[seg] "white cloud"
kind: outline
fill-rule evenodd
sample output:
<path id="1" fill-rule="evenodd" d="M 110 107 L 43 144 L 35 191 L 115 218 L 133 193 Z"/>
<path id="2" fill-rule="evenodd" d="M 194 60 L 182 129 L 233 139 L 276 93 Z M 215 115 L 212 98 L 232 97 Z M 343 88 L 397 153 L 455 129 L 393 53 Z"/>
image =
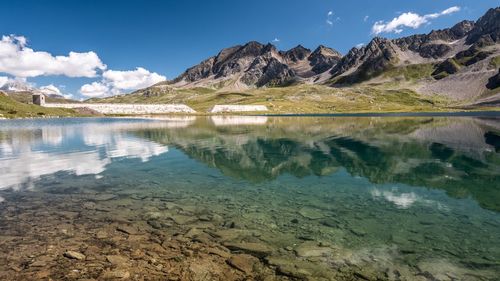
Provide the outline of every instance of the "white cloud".
<path id="1" fill-rule="evenodd" d="M 370 16 L 366 15 L 363 20 L 365 22 L 370 18 L 368 17 Z"/>
<path id="2" fill-rule="evenodd" d="M 329 11 L 327 14 L 327 16 L 326 23 L 331 26 L 333 25 L 333 22 L 332 17 L 334 13 L 332 12 L 334 11 Z"/>
<path id="3" fill-rule="evenodd" d="M 166 77 L 154 72 L 151 72 L 141 67 L 137 67 L 135 70 L 127 71 L 108 70 L 103 73 L 103 78 L 101 82 L 94 82 L 90 84 L 86 84 L 81 87 L 80 92 L 83 95 L 87 97 L 100 97 L 120 94 L 124 91 L 134 90 L 144 88 L 166 80 Z"/>
<path id="4" fill-rule="evenodd" d="M 372 33 L 376 35 L 383 33 L 389 33 L 393 32 L 396 33 L 400 33 L 403 31 L 403 27 L 406 27 L 416 29 L 425 24 L 429 23 L 429 19 L 434 19 L 444 15 L 448 15 L 460 11 L 460 7 L 454 6 L 443 11 L 438 13 L 434 13 L 421 16 L 421 15 L 411 12 L 403 13 L 389 22 L 378 21 L 373 25 L 372 29 Z"/>
<path id="5" fill-rule="evenodd" d="M 113 87 L 122 90 L 133 90 L 142 88 L 147 87 L 162 81 L 166 80 L 166 77 L 153 72 L 151 72 L 139 66 L 136 70 L 126 71 L 122 71 L 108 70 L 103 73 L 103 78 Z"/>
<path id="6" fill-rule="evenodd" d="M 280 42 L 280 39 L 279 38 L 275 38 L 272 42 L 276 42 L 274 43 Z"/>
<path id="7" fill-rule="evenodd" d="M 365 43 L 360 43 L 358 44 L 354 47 L 358 48 L 358 49 L 363 47 L 364 45 L 365 47 Z"/>
<path id="8" fill-rule="evenodd" d="M 27 39 L 23 36 L 18 36 L 10 35 L 8 36 L 2 36 L 0 43 L 0 71 L 18 77 L 31 77 L 51 75 L 64 75 L 70 77 L 95 77 L 98 70 L 103 70 L 107 67 L 93 51 L 83 53 L 71 52 L 66 56 L 55 56 L 47 52 L 37 51 L 27 47 Z"/>
<path id="9" fill-rule="evenodd" d="M 83 96 L 91 98 L 96 97 L 101 97 L 109 95 L 110 90 L 109 87 L 99 82 L 92 82 L 91 84 L 86 84 L 84 85 L 80 88 L 80 92 Z"/>

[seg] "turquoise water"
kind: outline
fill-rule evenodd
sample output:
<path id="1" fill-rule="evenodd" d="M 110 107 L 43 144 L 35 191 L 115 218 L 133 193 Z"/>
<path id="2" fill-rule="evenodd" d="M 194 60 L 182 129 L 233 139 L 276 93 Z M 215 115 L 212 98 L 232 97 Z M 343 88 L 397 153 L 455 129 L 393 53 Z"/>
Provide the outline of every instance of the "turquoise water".
<path id="1" fill-rule="evenodd" d="M 99 208 L 107 210 L 101 214 L 110 223 L 126 220 L 146 228 L 162 229 L 172 225 L 184 230 L 201 229 L 222 244 L 246 242 L 259 243 L 270 247 L 269 253 L 256 254 L 268 268 L 282 268 L 277 273 L 299 278 L 302 273 L 311 279 L 445 280 L 497 280 L 500 275 L 500 119 L 495 117 L 311 117 L 217 116 L 213 117 L 174 117 L 159 119 L 55 119 L 0 121 L 0 228 L 4 236 L 14 231 L 15 226 L 4 218 L 18 216 L 28 223 L 57 225 L 51 218 L 57 211 L 79 211 L 80 217 L 95 216 Z M 87 213 L 82 207 L 90 195 L 97 206 Z M 23 248 L 22 241 L 9 241 L 5 243 L 14 250 Z M 22 209 L 45 213 L 43 217 L 24 214 Z M 80 220 L 80 224 L 93 228 L 90 221 Z M 293 264 L 295 272 L 283 269 L 288 264 Z M 0 268 L 12 261 L 2 258 Z M 38 236 L 51 235 L 40 230 Z M 14 206 L 22 208 L 13 215 Z M 211 226 L 201 226 L 209 220 Z"/>

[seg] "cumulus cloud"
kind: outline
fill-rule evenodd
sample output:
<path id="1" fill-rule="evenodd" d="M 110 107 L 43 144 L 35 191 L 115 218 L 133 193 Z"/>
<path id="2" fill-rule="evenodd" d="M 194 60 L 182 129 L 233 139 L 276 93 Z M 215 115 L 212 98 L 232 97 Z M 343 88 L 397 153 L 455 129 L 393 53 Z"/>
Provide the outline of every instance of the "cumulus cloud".
<path id="1" fill-rule="evenodd" d="M 2 36 L 0 43 L 0 71 L 18 77 L 31 77 L 51 75 L 64 75 L 70 77 L 96 77 L 98 70 L 105 70 L 106 67 L 94 51 L 81 53 L 77 52 L 71 52 L 66 56 L 55 56 L 47 52 L 41 51 L 35 51 L 27 46 L 27 39 L 23 36 L 8 35 L 10 36 Z"/>
<path id="2" fill-rule="evenodd" d="M 110 70 L 103 72 L 103 77 L 112 87 L 123 90 L 130 90 L 142 88 L 147 87 L 162 81 L 166 80 L 166 77 L 153 72 L 151 72 L 139 66 L 136 70 L 126 71 L 122 71 Z"/>
<path id="3" fill-rule="evenodd" d="M 278 38 L 274 38 L 272 42 L 276 43 L 281 41 L 280 40 L 279 38 Z"/>
<path id="4" fill-rule="evenodd" d="M 83 96 L 91 98 L 96 97 L 100 97 L 109 95 L 110 90 L 108 86 L 100 82 L 92 82 L 91 84 L 87 84 L 83 85 L 80 89 L 80 92 Z"/>
<path id="5" fill-rule="evenodd" d="M 425 24 L 429 23 L 429 20 L 437 18 L 441 16 L 448 15 L 460 11 L 460 7 L 454 6 L 449 8 L 438 13 L 434 13 L 425 15 L 421 15 L 411 12 L 402 13 L 402 14 L 388 22 L 378 21 L 373 25 L 372 30 L 372 34 L 377 35 L 383 33 L 401 33 L 405 27 L 416 29 Z"/>
<path id="6" fill-rule="evenodd" d="M 134 70 L 127 71 L 109 70 L 103 72 L 103 78 L 101 82 L 94 82 L 90 84 L 86 84 L 81 87 L 80 92 L 83 96 L 90 97 L 100 97 L 120 94 L 124 91 L 134 90 L 148 87 L 159 82 L 166 80 L 166 77 L 154 72 L 151 72 L 141 67 L 138 67 Z"/>
<path id="7" fill-rule="evenodd" d="M 360 43 L 355 46 L 355 47 L 359 49 L 365 46 L 365 43 Z"/>

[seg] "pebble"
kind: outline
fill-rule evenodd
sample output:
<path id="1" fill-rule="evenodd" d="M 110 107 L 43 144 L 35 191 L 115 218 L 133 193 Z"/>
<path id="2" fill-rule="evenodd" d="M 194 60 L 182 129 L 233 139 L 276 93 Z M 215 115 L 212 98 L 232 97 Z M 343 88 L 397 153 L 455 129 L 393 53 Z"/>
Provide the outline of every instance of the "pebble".
<path id="1" fill-rule="evenodd" d="M 66 257 L 72 259 L 83 260 L 87 257 L 83 254 L 75 251 L 66 251 L 63 255 Z"/>

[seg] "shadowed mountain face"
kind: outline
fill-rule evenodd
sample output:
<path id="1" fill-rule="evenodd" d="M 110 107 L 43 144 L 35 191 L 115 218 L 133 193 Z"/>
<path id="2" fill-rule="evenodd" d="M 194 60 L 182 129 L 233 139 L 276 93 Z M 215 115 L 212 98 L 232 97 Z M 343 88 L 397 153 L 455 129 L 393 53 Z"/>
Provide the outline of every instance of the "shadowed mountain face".
<path id="1" fill-rule="evenodd" d="M 228 119 L 214 116 L 212 120 L 199 119 L 187 128 L 178 129 L 138 131 L 133 134 L 156 142 L 175 146 L 192 158 L 220 170 L 223 174 L 238 179 L 254 182 L 271 181 L 282 175 L 291 175 L 301 178 L 309 176 L 327 177 L 343 169 L 353 176 L 365 178 L 375 184 L 398 183 L 444 190 L 452 197 L 461 198 L 473 197 L 483 208 L 500 211 L 500 190 L 498 186 L 500 179 L 500 123 L 498 119 L 442 118 L 394 118 L 382 121 L 376 118 L 331 118 L 291 120 L 284 118 L 250 117 L 235 117 Z"/>
<path id="2" fill-rule="evenodd" d="M 173 83 L 180 86 L 199 83 L 201 85 L 205 85 L 231 78 L 245 86 L 279 86 L 295 82 L 302 78 L 307 78 L 323 72 L 331 68 L 341 57 L 340 53 L 332 49 L 320 45 L 314 52 L 300 45 L 287 51 L 278 51 L 274 45 L 270 44 L 264 45 L 257 42 L 253 41 L 241 46 L 236 46 L 224 49 L 217 55 L 208 59 L 197 65 L 190 68 L 184 73 L 173 81 Z"/>

